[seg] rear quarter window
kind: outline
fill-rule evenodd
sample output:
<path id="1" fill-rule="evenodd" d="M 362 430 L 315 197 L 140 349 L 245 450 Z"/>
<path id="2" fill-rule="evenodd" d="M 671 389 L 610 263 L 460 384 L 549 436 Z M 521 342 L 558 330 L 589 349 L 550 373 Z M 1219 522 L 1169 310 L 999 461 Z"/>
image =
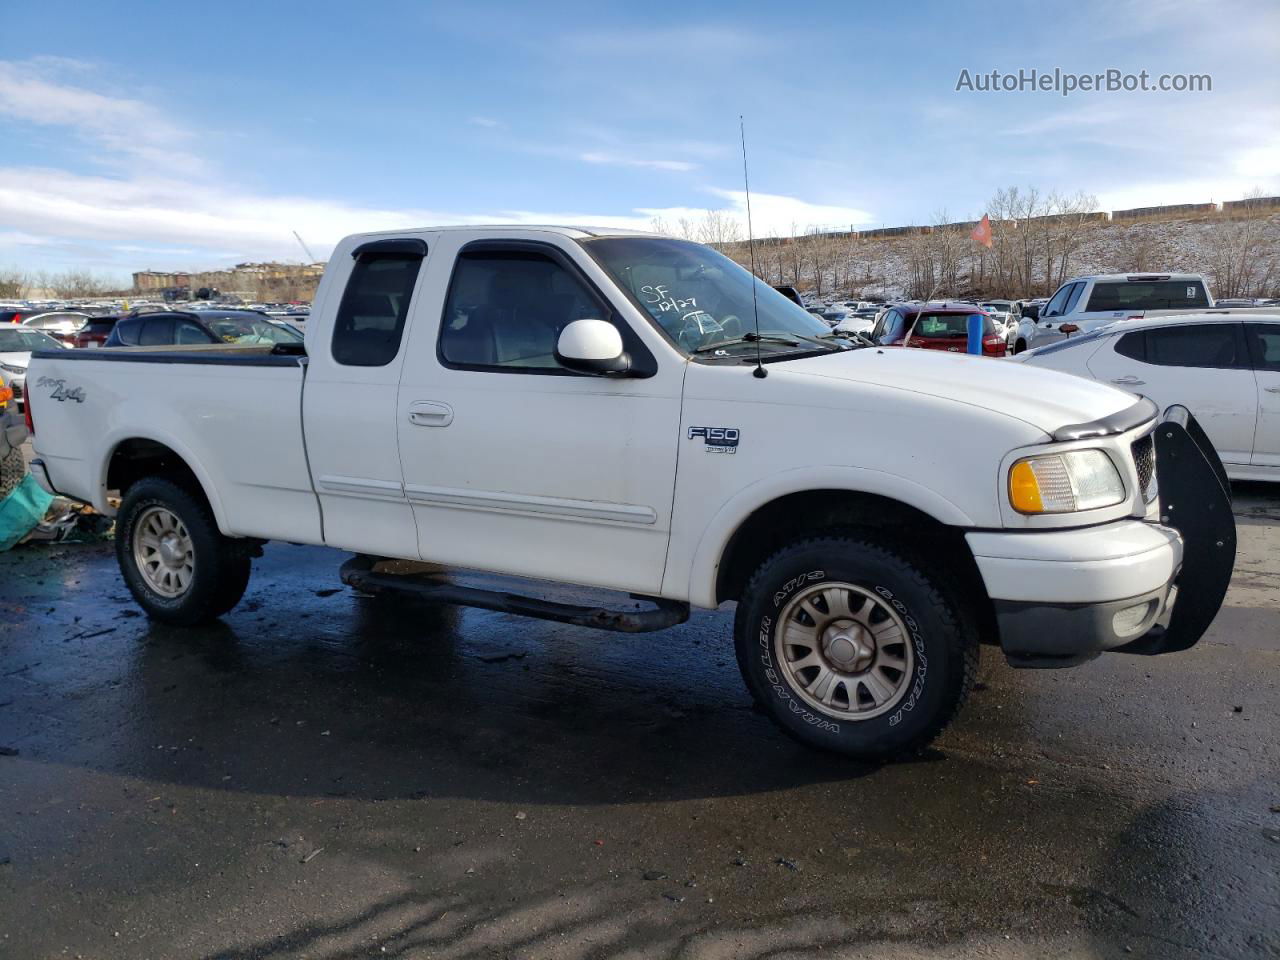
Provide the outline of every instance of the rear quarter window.
<path id="1" fill-rule="evenodd" d="M 398 354 L 413 291 L 423 258 L 416 254 L 379 254 L 361 254 L 354 265 L 336 317 L 331 349 L 334 360 L 339 364 L 351 366 L 385 366 Z"/>

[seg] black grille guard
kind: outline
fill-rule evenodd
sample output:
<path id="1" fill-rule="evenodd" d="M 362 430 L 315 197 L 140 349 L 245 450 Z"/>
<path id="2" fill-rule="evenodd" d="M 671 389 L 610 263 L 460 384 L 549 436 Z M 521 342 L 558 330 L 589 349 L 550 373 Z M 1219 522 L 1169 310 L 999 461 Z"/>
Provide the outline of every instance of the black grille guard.
<path id="1" fill-rule="evenodd" d="M 1186 408 L 1177 404 L 1167 409 L 1155 432 L 1156 467 L 1160 492 L 1161 522 L 1177 530 L 1183 539 L 1183 563 L 1176 579 L 1177 595 L 1166 625 L 1153 627 L 1147 634 L 1111 652 L 1151 655 L 1186 650 L 1198 642 L 1220 611 L 1231 579 L 1236 555 L 1236 530 L 1227 475 L 1219 457 L 1199 424 Z"/>

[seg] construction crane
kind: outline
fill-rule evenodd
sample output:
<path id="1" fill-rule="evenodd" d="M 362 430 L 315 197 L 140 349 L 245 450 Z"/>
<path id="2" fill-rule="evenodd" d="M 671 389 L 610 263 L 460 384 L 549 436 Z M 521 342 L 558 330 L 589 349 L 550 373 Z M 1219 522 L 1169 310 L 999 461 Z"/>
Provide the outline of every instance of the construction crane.
<path id="1" fill-rule="evenodd" d="M 291 231 L 295 237 L 307 256 L 307 263 L 316 263 L 317 261 L 312 253 L 296 230 Z"/>

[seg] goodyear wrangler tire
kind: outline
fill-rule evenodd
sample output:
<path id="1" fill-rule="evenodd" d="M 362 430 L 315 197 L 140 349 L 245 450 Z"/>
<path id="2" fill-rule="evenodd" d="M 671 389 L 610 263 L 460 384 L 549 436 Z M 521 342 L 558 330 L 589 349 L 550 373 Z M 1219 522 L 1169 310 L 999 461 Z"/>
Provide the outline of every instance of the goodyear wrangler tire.
<path id="1" fill-rule="evenodd" d="M 806 744 L 866 760 L 881 760 L 922 749 L 943 729 L 962 705 L 976 674 L 978 659 L 976 634 L 960 606 L 915 561 L 878 543 L 851 537 L 825 537 L 806 540 L 779 551 L 763 563 L 751 579 L 737 608 L 735 642 L 740 669 L 753 695 L 785 732 Z"/>

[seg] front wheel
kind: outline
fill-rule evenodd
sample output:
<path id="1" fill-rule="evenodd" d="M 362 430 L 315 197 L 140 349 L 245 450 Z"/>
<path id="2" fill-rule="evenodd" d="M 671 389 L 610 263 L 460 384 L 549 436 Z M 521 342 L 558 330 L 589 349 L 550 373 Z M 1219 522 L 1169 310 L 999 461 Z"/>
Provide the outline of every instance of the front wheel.
<path id="1" fill-rule="evenodd" d="M 117 517 L 116 553 L 122 574 L 135 600 L 154 619 L 179 625 L 193 625 L 214 619 L 234 608 L 247 588 L 251 564 L 248 544 L 222 535 L 206 501 L 201 495 L 165 478 L 148 477 L 133 484 L 126 493 Z"/>
<path id="2" fill-rule="evenodd" d="M 962 704 L 977 672 L 977 637 L 960 607 L 930 575 L 904 555 L 872 541 L 851 537 L 823 537 L 802 541 L 775 554 L 758 568 L 739 604 L 735 624 L 735 642 L 740 669 L 752 693 L 784 731 L 804 743 L 864 760 L 880 760 L 918 750 L 930 742 L 947 724 Z"/>

